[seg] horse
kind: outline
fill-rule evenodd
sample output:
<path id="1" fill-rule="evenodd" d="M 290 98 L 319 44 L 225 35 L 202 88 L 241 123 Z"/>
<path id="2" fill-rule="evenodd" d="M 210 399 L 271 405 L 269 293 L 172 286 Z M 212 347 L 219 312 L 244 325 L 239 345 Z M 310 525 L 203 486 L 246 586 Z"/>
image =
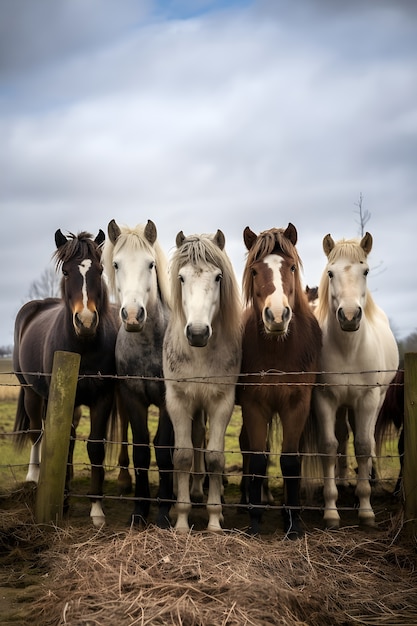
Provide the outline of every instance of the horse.
<path id="1" fill-rule="evenodd" d="M 397 345 L 386 315 L 373 299 L 367 285 L 367 278 L 369 271 L 368 258 L 373 242 L 371 234 L 367 232 L 361 239 L 345 239 L 335 242 L 329 233 L 323 240 L 323 248 L 327 261 L 319 286 L 319 302 L 315 312 L 323 334 L 323 343 L 320 362 L 320 373 L 313 397 L 315 423 L 313 429 L 322 459 L 324 474 L 324 521 L 327 528 L 337 529 L 341 523 L 337 507 L 338 491 L 335 478 L 335 471 L 338 443 L 336 432 L 338 419 L 346 422 L 346 415 L 354 419 L 354 443 L 358 472 L 355 494 L 359 502 L 358 517 L 361 524 L 372 527 L 375 523 L 375 517 L 370 500 L 371 493 L 370 476 L 375 449 L 375 424 L 389 385 L 398 367 L 399 358 Z"/>
<path id="2" fill-rule="evenodd" d="M 199 465 L 200 493 L 190 493 L 190 475 L 193 464 L 195 450 L 204 450 L 205 465 L 209 474 L 209 487 L 207 501 L 208 522 L 207 530 L 221 533 L 222 509 L 221 500 L 222 478 L 225 461 L 224 456 L 225 432 L 234 408 L 235 398 L 235 386 L 240 370 L 241 348 L 241 304 L 239 290 L 232 265 L 225 249 L 225 236 L 220 229 L 214 234 L 185 236 L 182 230 L 176 235 L 176 247 L 170 265 L 172 312 L 165 335 L 163 347 L 163 369 L 166 387 L 166 403 L 173 424 L 175 437 L 174 470 L 177 481 L 176 523 L 174 528 L 179 532 L 188 532 L 192 497 L 202 500 L 202 481 L 205 470 Z M 207 424 L 208 438 L 205 444 Z"/>
<path id="3" fill-rule="evenodd" d="M 241 405 L 243 422 L 240 443 L 243 456 L 249 454 L 249 534 L 259 534 L 263 509 L 262 498 L 262 483 L 266 474 L 269 451 L 269 430 L 275 416 L 279 415 L 282 426 L 283 436 L 280 462 L 284 484 L 284 506 L 283 511 L 285 536 L 291 539 L 299 538 L 303 533 L 300 515 L 300 492 L 301 460 L 299 454 L 300 439 L 309 414 L 312 390 L 315 382 L 321 344 L 321 331 L 302 287 L 301 280 L 302 263 L 296 248 L 298 234 L 294 225 L 290 222 L 286 228 L 272 228 L 257 235 L 247 226 L 242 235 L 247 249 L 247 257 L 242 279 L 246 307 L 244 312 L 241 373 L 237 387 L 237 404 Z"/>
<path id="4" fill-rule="evenodd" d="M 170 525 L 169 512 L 173 499 L 172 466 L 173 427 L 166 408 L 165 397 L 165 388 L 162 378 L 162 344 L 170 313 L 170 302 L 167 261 L 157 239 L 157 230 L 153 221 L 148 220 L 146 225 L 138 225 L 133 228 L 118 225 L 114 219 L 108 223 L 108 238 L 103 249 L 103 263 L 111 292 L 118 301 L 121 324 L 117 337 L 115 353 L 118 378 L 117 385 L 118 410 L 124 427 L 123 442 L 125 455 L 123 464 L 127 467 L 129 462 L 127 450 L 127 423 L 131 425 L 133 444 L 133 460 L 135 475 L 135 499 L 132 521 L 134 525 L 141 527 L 147 523 L 150 509 L 150 486 L 149 482 L 150 450 L 150 437 L 148 425 L 148 410 L 151 404 L 159 407 L 159 419 L 154 444 L 156 458 L 159 469 L 159 481 L 157 526 L 165 528 Z"/>
<path id="5" fill-rule="evenodd" d="M 404 412 L 405 408 L 404 387 L 404 369 L 398 369 L 388 389 L 382 406 L 379 412 L 375 428 L 376 450 L 377 457 L 381 457 L 382 445 L 387 435 L 391 433 L 393 426 L 399 436 L 398 445 L 398 451 L 400 459 L 400 472 L 394 490 L 394 495 L 401 494 L 404 459 Z"/>
<path id="6" fill-rule="evenodd" d="M 307 285 L 305 288 L 305 293 L 307 297 L 309 303 L 313 311 L 315 311 L 318 305 L 319 294 L 318 293 L 318 286 L 315 286 L 311 287 Z"/>
<path id="7" fill-rule="evenodd" d="M 99 527 L 106 522 L 101 503 L 103 494 L 105 441 L 108 426 L 114 426 L 116 422 L 115 397 L 114 393 L 116 368 L 114 355 L 118 324 L 109 304 L 107 289 L 102 274 L 101 249 L 105 236 L 101 229 L 94 241 L 91 234 L 84 231 L 76 235 L 70 233 L 68 237 L 58 229 L 55 234 L 56 250 L 54 256 L 57 270 L 62 270 L 61 297 L 27 302 L 18 312 L 15 322 L 13 362 L 14 370 L 21 385 L 20 389 L 14 429 L 18 432 L 16 443 L 21 447 L 27 439 L 27 429 L 30 428 L 31 454 L 26 481 L 38 482 L 41 438 L 46 404 L 48 398 L 54 351 L 58 350 L 74 352 L 81 355 L 74 410 L 73 436 L 80 416 L 80 405 L 88 406 L 90 410 L 90 431 L 87 447 L 91 468 L 91 481 L 89 493 L 91 502 L 90 516 L 94 525 Z M 66 483 L 68 493 L 72 467 L 68 464 Z M 71 462 L 74 443 L 73 437 L 70 444 L 69 463 Z"/>

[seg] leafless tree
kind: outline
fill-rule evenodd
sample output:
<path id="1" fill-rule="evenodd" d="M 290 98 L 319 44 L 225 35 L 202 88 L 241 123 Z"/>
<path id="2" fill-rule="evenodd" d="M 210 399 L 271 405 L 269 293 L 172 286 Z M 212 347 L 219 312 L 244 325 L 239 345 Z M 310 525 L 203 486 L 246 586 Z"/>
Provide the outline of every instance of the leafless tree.
<path id="1" fill-rule="evenodd" d="M 362 238 L 365 233 L 365 227 L 367 223 L 371 217 L 371 213 L 368 211 L 363 209 L 363 196 L 360 191 L 358 202 L 354 203 L 358 208 L 357 212 L 359 216 L 359 222 L 358 222 L 360 230 L 359 234 Z"/>
<path id="2" fill-rule="evenodd" d="M 61 278 L 53 266 L 49 266 L 44 270 L 39 279 L 32 282 L 28 293 L 28 299 L 32 300 L 35 299 L 42 299 L 48 297 L 58 297 L 60 294 L 60 282 Z"/>

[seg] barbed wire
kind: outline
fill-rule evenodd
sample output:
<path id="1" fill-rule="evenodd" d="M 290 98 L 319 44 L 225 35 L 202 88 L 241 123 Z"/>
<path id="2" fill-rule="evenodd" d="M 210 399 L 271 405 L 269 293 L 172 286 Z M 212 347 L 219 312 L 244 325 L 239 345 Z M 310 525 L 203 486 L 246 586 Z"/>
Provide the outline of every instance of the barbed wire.
<path id="1" fill-rule="evenodd" d="M 291 382 L 287 381 L 279 382 L 262 380 L 270 377 L 275 378 L 281 377 L 304 376 L 361 376 L 390 373 L 394 376 L 399 370 L 386 369 L 378 370 L 334 371 L 315 371 L 311 372 L 303 371 L 284 371 L 271 369 L 255 372 L 241 373 L 237 382 L 235 375 L 222 375 L 220 380 L 218 375 L 208 376 L 177 377 L 173 378 L 141 375 L 123 375 L 103 374 L 99 372 L 95 374 L 83 374 L 78 376 L 78 380 L 93 379 L 101 380 L 105 379 L 125 381 L 165 382 L 187 383 L 241 386 L 257 386 L 261 385 L 270 386 L 309 386 L 330 387 L 346 386 L 346 383 L 322 382 L 318 381 L 310 382 L 297 381 Z M 376 384 L 372 385 L 368 383 L 353 383 L 349 380 L 349 387 L 373 387 L 404 386 L 403 383 Z M 53 374 L 45 372 L 19 372 L 23 377 L 44 378 L 51 378 Z M 30 383 L 21 383 L 17 382 L 0 382 L 0 386 L 11 387 L 31 387 Z M 11 371 L 0 373 L 4 376 L 17 376 L 16 372 Z M 260 378 L 262 381 L 251 382 L 250 378 Z"/>

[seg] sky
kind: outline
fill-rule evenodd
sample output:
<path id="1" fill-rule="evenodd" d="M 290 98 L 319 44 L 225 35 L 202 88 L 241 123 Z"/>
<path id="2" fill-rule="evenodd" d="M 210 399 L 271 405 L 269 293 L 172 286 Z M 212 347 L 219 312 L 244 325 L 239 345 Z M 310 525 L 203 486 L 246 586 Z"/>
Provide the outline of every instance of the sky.
<path id="1" fill-rule="evenodd" d="M 112 220 L 131 226 L 153 219 L 157 227 L 159 240 L 169 259 L 179 230 L 186 234 L 224 231 L 227 249 L 240 282 L 246 250 L 241 236 L 246 225 L 256 232 L 293 223 L 298 230 L 298 250 L 304 265 L 303 284 L 317 285 L 325 267 L 322 239 L 329 232 L 335 240 L 361 235 L 359 203 L 374 241 L 368 283 L 374 298 L 388 315 L 397 340 L 417 331 L 417 6 L 413 0 L 171 0 L 0 0 L 0 321 L 0 346 L 12 345 L 15 314 L 28 297 L 32 285 L 52 263 L 55 230 L 77 233 L 85 229 L 95 235 Z"/>

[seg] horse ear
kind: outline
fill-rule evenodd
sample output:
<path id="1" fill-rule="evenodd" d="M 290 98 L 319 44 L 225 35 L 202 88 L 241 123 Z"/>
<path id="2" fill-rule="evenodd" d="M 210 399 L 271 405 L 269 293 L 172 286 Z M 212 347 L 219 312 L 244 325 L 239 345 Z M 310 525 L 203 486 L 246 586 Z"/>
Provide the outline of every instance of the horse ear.
<path id="1" fill-rule="evenodd" d="M 94 240 L 97 245 L 97 246 L 101 246 L 104 243 L 105 239 L 105 234 L 102 229 L 100 229 L 98 234 Z"/>
<path id="2" fill-rule="evenodd" d="M 284 232 L 284 236 L 288 239 L 289 239 L 291 243 L 295 246 L 296 245 L 298 236 L 296 228 L 292 223 L 289 223 L 285 231 Z"/>
<path id="3" fill-rule="evenodd" d="M 334 247 L 335 244 L 333 239 L 330 234 L 328 234 L 324 237 L 323 242 L 323 249 L 326 256 L 328 257 L 330 253 Z"/>
<path id="4" fill-rule="evenodd" d="M 373 239 L 371 234 L 368 232 L 366 232 L 362 239 L 360 243 L 360 245 L 366 254 L 367 255 L 369 254 L 372 248 L 373 243 Z"/>
<path id="5" fill-rule="evenodd" d="M 252 247 L 257 238 L 257 236 L 248 226 L 244 229 L 243 236 L 244 242 L 248 251 L 249 251 Z"/>
<path id="6" fill-rule="evenodd" d="M 214 238 L 214 243 L 221 249 L 219 250 L 223 250 L 225 246 L 225 237 L 223 232 L 219 229 L 218 229 Z"/>
<path id="7" fill-rule="evenodd" d="M 181 247 L 185 239 L 185 236 L 182 230 L 177 234 L 176 239 L 176 244 L 177 248 Z"/>
<path id="8" fill-rule="evenodd" d="M 113 246 L 116 242 L 121 233 L 120 227 L 119 227 L 114 219 L 113 219 L 109 222 L 108 227 L 108 232 L 109 238 Z"/>
<path id="9" fill-rule="evenodd" d="M 55 239 L 56 247 L 59 248 L 65 244 L 66 244 L 68 240 L 67 239 L 63 234 L 59 228 L 55 233 Z"/>
<path id="10" fill-rule="evenodd" d="M 153 245 L 155 242 L 157 238 L 157 230 L 155 225 L 153 221 L 152 220 L 148 220 L 147 224 L 144 231 L 145 236 L 149 243 Z"/>

